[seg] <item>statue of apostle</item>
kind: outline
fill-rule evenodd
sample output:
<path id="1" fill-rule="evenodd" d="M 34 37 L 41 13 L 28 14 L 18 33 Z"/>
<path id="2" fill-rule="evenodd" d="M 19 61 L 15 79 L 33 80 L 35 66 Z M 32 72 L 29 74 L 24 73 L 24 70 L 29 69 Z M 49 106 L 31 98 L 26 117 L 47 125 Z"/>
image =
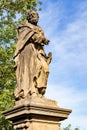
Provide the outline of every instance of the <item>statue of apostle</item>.
<path id="1" fill-rule="evenodd" d="M 51 61 L 52 57 L 52 54 L 50 53 L 49 52 L 48 57 L 45 53 L 44 49 L 44 45 L 46 45 L 50 42 L 49 41 L 45 36 L 43 30 L 37 24 L 39 17 L 37 12 L 33 10 L 30 10 L 27 15 L 27 22 L 24 23 L 19 26 L 18 29 L 17 43 L 15 52 L 14 56 L 15 68 L 17 83 L 17 87 L 14 93 L 15 99 L 17 101 L 21 99 L 27 98 L 31 96 L 37 96 L 42 97 L 44 94 L 46 90 L 48 76 L 49 74 L 49 68 L 48 66 Z"/>

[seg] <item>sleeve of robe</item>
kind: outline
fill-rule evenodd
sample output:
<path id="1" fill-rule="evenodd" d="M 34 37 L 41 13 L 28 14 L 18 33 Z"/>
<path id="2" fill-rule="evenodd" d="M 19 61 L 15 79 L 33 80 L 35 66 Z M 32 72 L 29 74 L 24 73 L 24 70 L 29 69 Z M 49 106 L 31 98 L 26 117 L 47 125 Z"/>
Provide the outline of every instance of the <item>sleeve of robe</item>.
<path id="1" fill-rule="evenodd" d="M 14 56 L 15 58 L 18 54 L 23 48 L 26 44 L 29 39 L 33 36 L 35 32 L 33 31 L 32 26 L 28 26 L 25 24 L 23 25 L 22 23 L 22 25 L 18 27 L 18 38 L 16 46 L 16 48 Z"/>

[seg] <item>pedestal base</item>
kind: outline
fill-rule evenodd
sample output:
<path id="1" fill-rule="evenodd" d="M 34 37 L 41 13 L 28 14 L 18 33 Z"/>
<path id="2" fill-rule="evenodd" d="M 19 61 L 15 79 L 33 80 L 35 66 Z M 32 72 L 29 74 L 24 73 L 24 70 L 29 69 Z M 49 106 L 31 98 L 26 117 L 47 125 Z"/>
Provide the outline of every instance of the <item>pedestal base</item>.
<path id="1" fill-rule="evenodd" d="M 23 104 L 18 103 L 13 109 L 3 112 L 4 116 L 5 114 L 6 119 L 7 119 L 13 122 L 13 130 L 60 130 L 60 121 L 61 121 L 67 118 L 68 116 L 71 112 L 71 110 L 70 109 L 66 109 L 58 107 L 56 102 L 52 100 L 42 99 L 27 99 L 21 102 Z"/>

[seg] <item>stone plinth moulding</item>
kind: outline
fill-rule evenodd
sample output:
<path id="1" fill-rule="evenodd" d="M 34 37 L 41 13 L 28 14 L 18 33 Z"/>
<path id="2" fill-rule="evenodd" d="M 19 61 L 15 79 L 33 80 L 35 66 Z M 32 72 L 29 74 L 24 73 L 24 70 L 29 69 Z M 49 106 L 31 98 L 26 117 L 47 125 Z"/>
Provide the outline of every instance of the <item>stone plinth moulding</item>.
<path id="1" fill-rule="evenodd" d="M 42 99 L 42 102 L 40 98 L 39 100 L 37 99 L 30 99 L 32 100 L 27 100 L 22 103 L 22 105 L 15 105 L 15 107 L 7 111 L 3 112 L 4 116 L 5 114 L 6 119 L 7 119 L 13 122 L 13 130 L 60 130 L 60 121 L 67 119 L 69 114 L 71 113 L 71 110 L 70 109 L 66 109 L 58 107 L 55 101 L 52 100 Z"/>

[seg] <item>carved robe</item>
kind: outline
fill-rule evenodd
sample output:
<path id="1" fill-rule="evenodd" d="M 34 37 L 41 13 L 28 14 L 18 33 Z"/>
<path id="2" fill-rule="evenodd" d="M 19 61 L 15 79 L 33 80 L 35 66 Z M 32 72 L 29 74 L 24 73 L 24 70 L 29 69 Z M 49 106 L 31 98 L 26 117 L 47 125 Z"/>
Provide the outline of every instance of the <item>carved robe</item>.
<path id="1" fill-rule="evenodd" d="M 47 57 L 44 51 L 43 45 L 47 43 L 46 42 L 47 39 L 45 38 L 43 30 L 39 27 L 27 22 L 23 24 L 18 28 L 18 39 L 16 47 L 16 49 L 14 57 L 15 64 L 15 68 L 17 83 L 17 87 L 14 93 L 16 99 L 24 98 L 32 95 L 33 93 L 40 94 L 38 90 L 40 88 L 45 87 L 46 89 L 48 74 L 49 74 L 49 70 L 48 65 L 50 61 L 49 58 L 49 56 Z"/>

